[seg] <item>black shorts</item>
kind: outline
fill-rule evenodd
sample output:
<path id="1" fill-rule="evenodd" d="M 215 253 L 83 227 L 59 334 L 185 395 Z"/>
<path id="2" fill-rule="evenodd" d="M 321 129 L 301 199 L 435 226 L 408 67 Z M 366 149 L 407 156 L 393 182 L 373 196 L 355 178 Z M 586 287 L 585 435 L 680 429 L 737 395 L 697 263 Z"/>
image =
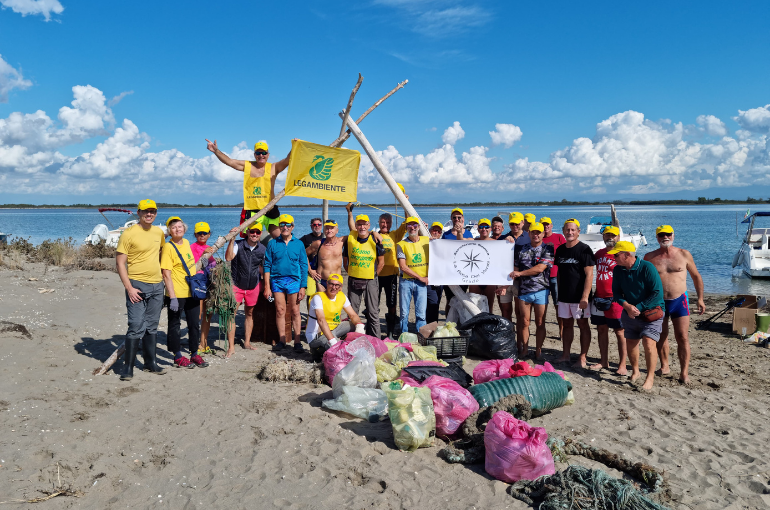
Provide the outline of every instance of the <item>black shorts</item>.
<path id="1" fill-rule="evenodd" d="M 391 308 L 396 307 L 397 303 L 398 275 L 390 275 L 388 276 L 378 276 L 378 281 L 380 289 L 384 289 L 386 297 L 386 307 Z"/>
<path id="2" fill-rule="evenodd" d="M 604 316 L 596 315 L 592 314 L 590 320 L 592 325 L 606 325 L 610 328 L 614 330 L 623 329 L 620 319 L 612 318 L 608 318 Z"/>

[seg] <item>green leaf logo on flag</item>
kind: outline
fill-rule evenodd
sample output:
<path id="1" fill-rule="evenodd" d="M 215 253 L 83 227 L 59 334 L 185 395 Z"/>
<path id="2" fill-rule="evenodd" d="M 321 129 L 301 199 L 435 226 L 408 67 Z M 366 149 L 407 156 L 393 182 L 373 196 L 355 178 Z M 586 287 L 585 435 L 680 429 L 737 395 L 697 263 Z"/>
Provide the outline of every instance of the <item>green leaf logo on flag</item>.
<path id="1" fill-rule="evenodd" d="M 334 160 L 333 158 L 325 158 L 319 154 L 314 157 L 314 164 L 309 171 L 309 175 L 314 179 L 321 181 L 326 181 L 331 177 L 331 173 Z"/>

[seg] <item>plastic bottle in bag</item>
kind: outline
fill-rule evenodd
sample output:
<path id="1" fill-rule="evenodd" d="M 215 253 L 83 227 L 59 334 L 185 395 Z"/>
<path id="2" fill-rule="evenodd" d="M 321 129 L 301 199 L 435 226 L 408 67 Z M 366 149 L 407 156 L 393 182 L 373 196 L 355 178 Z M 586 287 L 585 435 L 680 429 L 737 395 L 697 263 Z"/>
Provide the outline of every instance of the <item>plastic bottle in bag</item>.
<path id="1" fill-rule="evenodd" d="M 436 432 L 436 421 L 430 389 L 426 387 L 418 388 L 413 388 L 407 385 L 400 390 L 385 389 L 388 400 L 388 412 L 392 425 L 395 443 L 400 450 L 413 451 L 419 448 L 432 446 Z"/>
<path id="2" fill-rule="evenodd" d="M 377 384 L 377 376 L 375 366 L 375 351 L 371 344 L 363 338 L 359 338 L 350 343 L 347 347 L 348 352 L 353 353 L 353 357 L 344 368 L 337 373 L 332 383 L 333 394 L 335 398 L 339 397 L 342 393 L 342 388 L 348 386 L 354 386 L 362 388 L 375 388 Z"/>

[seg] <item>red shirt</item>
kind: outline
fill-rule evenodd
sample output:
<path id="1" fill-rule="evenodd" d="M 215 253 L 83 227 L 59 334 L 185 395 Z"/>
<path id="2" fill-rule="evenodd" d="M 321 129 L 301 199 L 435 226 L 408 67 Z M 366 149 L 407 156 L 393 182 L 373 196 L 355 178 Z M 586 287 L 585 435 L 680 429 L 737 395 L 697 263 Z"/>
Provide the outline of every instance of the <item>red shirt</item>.
<path id="1" fill-rule="evenodd" d="M 614 256 L 607 253 L 610 249 L 604 248 L 595 253 L 596 263 L 596 296 L 602 298 L 609 298 L 613 297 L 612 288 L 613 274 L 613 270 L 617 264 Z M 610 318 L 619 318 L 623 308 L 617 303 L 613 303 L 611 309 L 604 312 L 605 317 Z"/>
<path id="2" fill-rule="evenodd" d="M 561 245 L 566 243 L 566 240 L 562 234 L 557 233 L 553 233 L 549 236 L 543 238 L 542 243 L 549 244 L 553 245 L 553 252 L 555 253 L 556 249 Z M 551 278 L 555 278 L 557 276 L 558 268 L 555 264 L 551 269 L 550 276 Z"/>

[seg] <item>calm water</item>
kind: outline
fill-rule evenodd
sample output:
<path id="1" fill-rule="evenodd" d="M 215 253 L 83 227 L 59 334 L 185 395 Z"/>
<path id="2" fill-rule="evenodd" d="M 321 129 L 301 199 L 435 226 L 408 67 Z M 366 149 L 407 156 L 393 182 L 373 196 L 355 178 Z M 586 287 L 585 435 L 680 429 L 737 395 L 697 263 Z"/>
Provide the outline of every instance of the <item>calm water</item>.
<path id="1" fill-rule="evenodd" d="M 639 253 L 643 254 L 657 247 L 654 228 L 661 224 L 671 224 L 676 232 L 676 245 L 690 250 L 704 279 L 707 292 L 718 293 L 770 295 L 770 282 L 749 279 L 731 268 L 732 257 L 740 245 L 740 239 L 736 234 L 736 216 L 742 218 L 747 206 L 626 206 L 618 208 L 618 216 L 625 233 L 635 233 L 641 230 L 647 238 L 649 246 L 640 246 Z M 96 209 L 0 210 L 0 232 L 15 236 L 28 237 L 35 245 L 48 238 L 71 237 L 81 242 L 98 223 L 107 223 Z M 219 235 L 224 235 L 238 223 L 240 210 L 233 208 L 188 208 L 184 209 L 164 209 L 160 211 L 158 223 L 173 215 L 179 215 L 191 228 L 198 221 L 207 221 L 212 229 L 212 241 Z M 549 216 L 558 225 L 571 216 L 586 223 L 591 216 L 609 215 L 609 207 L 605 206 L 585 207 L 539 207 L 517 208 L 522 213 L 532 212 L 537 216 Z M 310 232 L 310 218 L 320 216 L 320 206 L 315 209 L 286 208 L 284 212 L 293 214 L 296 226 L 295 235 L 300 236 Z M 449 219 L 451 206 L 441 207 L 417 207 L 419 214 L 427 222 L 439 221 L 444 222 Z M 467 207 L 463 209 L 467 219 L 491 218 L 506 209 L 500 208 Z M 346 211 L 341 208 L 330 208 L 330 217 L 342 225 L 346 224 Z M 120 225 L 129 219 L 127 214 L 107 212 L 107 216 L 114 225 Z M 355 212 L 365 212 L 375 221 L 380 211 L 367 207 L 359 207 Z M 744 234 L 746 226 L 738 224 L 739 233 Z M 388 212 L 395 213 L 395 207 L 389 207 Z M 194 241 L 191 230 L 187 239 Z M 398 214 L 403 215 L 403 210 L 399 208 Z"/>

